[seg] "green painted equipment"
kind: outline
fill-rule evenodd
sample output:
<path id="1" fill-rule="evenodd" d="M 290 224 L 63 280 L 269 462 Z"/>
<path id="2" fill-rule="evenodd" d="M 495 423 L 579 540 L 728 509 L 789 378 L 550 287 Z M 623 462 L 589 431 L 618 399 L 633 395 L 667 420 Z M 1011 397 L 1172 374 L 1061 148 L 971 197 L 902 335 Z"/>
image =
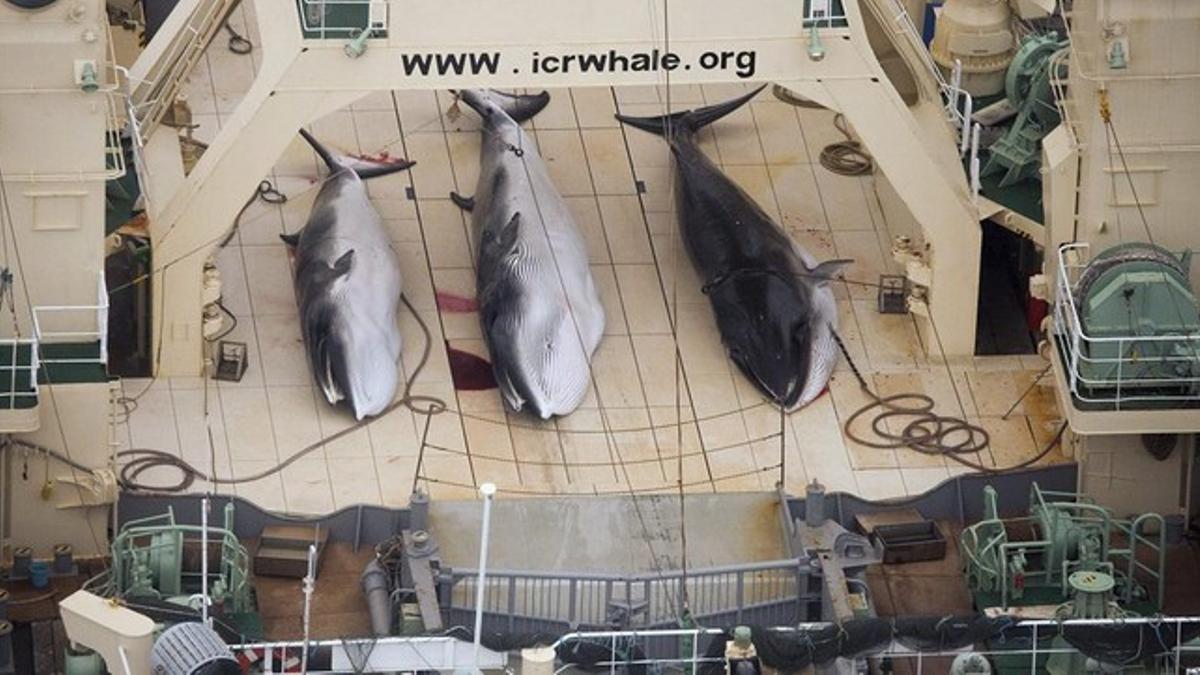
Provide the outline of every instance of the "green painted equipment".
<path id="1" fill-rule="evenodd" d="M 1147 513 L 1131 521 L 1115 519 L 1109 510 L 1078 493 L 1043 491 L 1036 483 L 1032 484 L 1028 516 L 1006 519 L 999 517 L 997 493 L 990 485 L 984 488 L 984 520 L 963 530 L 961 541 L 966 560 L 967 583 L 980 609 L 998 607 L 1006 611 L 1012 606 L 1059 605 L 1073 590 L 1072 577 L 1077 572 L 1102 573 L 1114 579 L 1117 600 L 1124 606 L 1161 607 L 1164 599 L 1165 534 L 1162 516 Z M 1153 595 L 1146 585 L 1154 586 Z"/>
<path id="2" fill-rule="evenodd" d="M 1088 398 L 1146 396 L 1188 397 L 1200 393 L 1200 311 L 1189 281 L 1190 251 L 1178 256 L 1156 245 L 1148 243 L 1126 243 L 1109 248 L 1093 258 L 1081 274 L 1073 289 L 1073 298 L 1084 340 L 1080 343 L 1077 373 Z"/>
<path id="3" fill-rule="evenodd" d="M 1000 187 L 1009 186 L 1036 175 L 1040 164 L 1040 140 L 1060 123 L 1061 117 L 1055 101 L 1051 85 L 1051 65 L 1064 63 L 1050 58 L 1069 44 L 1060 40 L 1055 33 L 1029 35 L 1021 44 L 1006 72 L 1005 89 L 1008 101 L 1017 111 L 1017 115 L 1005 133 L 989 149 L 989 157 L 981 172 L 984 176 L 1004 171 L 1004 176 L 999 182 Z"/>
<path id="4" fill-rule="evenodd" d="M 187 604 L 202 587 L 198 564 L 184 565 L 187 554 L 194 560 L 200 555 L 199 544 L 201 526 L 177 524 L 172 508 L 165 514 L 127 522 L 110 544 L 112 564 L 103 587 L 95 590 L 103 595 L 123 597 L 147 597 Z M 208 527 L 209 543 L 220 545 L 220 560 L 210 566 L 209 595 L 214 605 L 222 606 L 227 613 L 241 614 L 253 612 L 253 590 L 249 575 L 249 556 L 233 532 L 234 508 L 231 502 L 224 509 L 224 528 Z"/>

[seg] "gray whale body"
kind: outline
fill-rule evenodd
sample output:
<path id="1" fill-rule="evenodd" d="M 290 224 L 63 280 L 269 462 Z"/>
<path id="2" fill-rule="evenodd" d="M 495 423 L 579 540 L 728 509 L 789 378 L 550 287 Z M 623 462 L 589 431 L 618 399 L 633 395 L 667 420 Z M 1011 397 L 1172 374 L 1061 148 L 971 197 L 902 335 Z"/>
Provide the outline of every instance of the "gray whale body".
<path id="1" fill-rule="evenodd" d="M 298 302 L 302 333 L 312 373 L 327 401 L 332 405 L 344 400 L 358 420 L 381 412 L 393 401 L 398 385 L 397 363 L 400 355 L 401 338 L 396 319 L 402 281 L 396 253 L 378 215 L 368 198 L 363 180 L 404 170 L 415 164 L 406 160 L 377 164 L 334 155 L 303 129 L 299 132 L 321 157 L 328 169 L 305 225 L 299 233 L 280 237 L 296 251 L 294 285 Z"/>
<path id="2" fill-rule="evenodd" d="M 616 116 L 625 124 L 663 136 L 671 149 L 676 176 L 675 201 L 681 234 L 691 261 L 704 280 L 703 291 L 709 298 L 727 354 L 739 368 L 770 400 L 787 409 L 808 404 L 823 392 L 838 358 L 833 336 L 838 315 L 829 280 L 849 260 L 834 260 L 821 263 L 801 248 L 703 153 L 695 139 L 696 131 L 740 108 L 762 88 L 722 104 L 650 118 Z"/>
<path id="3" fill-rule="evenodd" d="M 504 402 L 515 411 L 526 410 L 543 419 L 572 412 L 584 400 L 591 382 L 590 360 L 599 343 L 605 326 L 605 312 L 590 271 L 586 247 L 568 208 L 550 179 L 546 167 L 519 124 L 543 109 L 550 99 L 546 92 L 536 95 L 510 95 L 492 91 L 466 90 L 457 93 L 482 119 L 481 165 L 476 194 L 470 199 L 452 194 L 456 203 L 472 212 L 473 236 L 477 249 L 477 290 L 483 334 L 491 356 L 495 378 Z"/>

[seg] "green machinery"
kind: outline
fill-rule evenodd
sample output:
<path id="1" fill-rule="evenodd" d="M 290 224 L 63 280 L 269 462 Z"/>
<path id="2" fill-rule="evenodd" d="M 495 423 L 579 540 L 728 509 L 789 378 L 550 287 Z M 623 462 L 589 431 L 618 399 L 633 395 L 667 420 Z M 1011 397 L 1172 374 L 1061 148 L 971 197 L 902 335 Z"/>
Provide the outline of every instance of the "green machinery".
<path id="1" fill-rule="evenodd" d="M 1040 140 L 1060 123 L 1061 118 L 1051 85 L 1051 66 L 1053 62 L 1050 58 L 1069 44 L 1053 33 L 1029 35 L 1021 44 L 1006 72 L 1005 93 L 1009 105 L 1017 111 L 1017 115 L 1007 130 L 989 149 L 989 157 L 980 174 L 985 176 L 1003 171 L 1005 175 L 999 182 L 1000 187 L 1009 186 L 1036 175 L 1040 164 Z"/>
<path id="2" fill-rule="evenodd" d="M 1190 252 L 1177 255 L 1154 244 L 1132 241 L 1112 247 L 1095 256 L 1083 270 L 1071 291 L 1082 335 L 1077 344 L 1075 372 L 1079 378 L 1083 396 L 1089 398 L 1132 397 L 1136 396 L 1191 397 L 1200 392 L 1200 311 L 1189 281 Z"/>
<path id="3" fill-rule="evenodd" d="M 198 561 L 201 552 L 200 541 L 203 532 L 200 526 L 177 524 L 173 510 L 169 508 L 167 513 L 127 522 L 111 543 L 111 566 L 103 587 L 96 591 L 106 595 L 128 598 L 146 597 L 188 605 L 202 587 Z M 232 503 L 225 505 L 223 527 L 209 527 L 207 535 L 210 545 L 219 545 L 221 556 L 210 564 L 208 592 L 214 606 L 231 615 L 248 614 L 254 611 L 253 589 L 249 573 L 249 556 L 233 532 L 234 507 Z M 190 564 L 185 564 L 185 558 L 190 558 Z"/>
<path id="4" fill-rule="evenodd" d="M 1115 519 L 1109 510 L 1078 493 L 1043 491 L 1036 482 L 1031 488 L 1028 516 L 1002 520 L 998 514 L 997 493 L 990 485 L 984 488 L 984 520 L 965 529 L 960 538 L 965 559 L 967 583 L 980 610 L 995 607 L 1007 612 L 1012 606 L 1059 605 L 1078 587 L 1072 580 L 1077 572 L 1103 574 L 1113 579 L 1115 599 L 1125 610 L 1155 612 L 1162 607 L 1164 596 L 1165 533 L 1163 518 L 1159 514 L 1147 513 L 1130 520 Z"/>

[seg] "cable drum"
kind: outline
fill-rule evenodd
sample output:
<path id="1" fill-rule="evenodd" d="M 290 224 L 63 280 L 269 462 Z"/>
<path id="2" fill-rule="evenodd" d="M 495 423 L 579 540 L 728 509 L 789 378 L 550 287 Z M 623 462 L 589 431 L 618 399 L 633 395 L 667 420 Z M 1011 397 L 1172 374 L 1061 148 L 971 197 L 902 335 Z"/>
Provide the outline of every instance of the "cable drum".
<path id="1" fill-rule="evenodd" d="M 240 675 L 242 669 L 226 644 L 212 629 L 199 622 L 186 622 L 177 624 L 165 630 L 154 643 L 151 653 L 151 671 L 157 675 Z"/>

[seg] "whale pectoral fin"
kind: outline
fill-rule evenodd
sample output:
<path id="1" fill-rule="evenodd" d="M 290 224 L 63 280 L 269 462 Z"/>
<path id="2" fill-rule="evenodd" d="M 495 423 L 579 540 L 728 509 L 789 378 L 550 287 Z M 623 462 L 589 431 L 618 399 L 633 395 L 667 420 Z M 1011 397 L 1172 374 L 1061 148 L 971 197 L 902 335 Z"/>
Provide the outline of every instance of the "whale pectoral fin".
<path id="1" fill-rule="evenodd" d="M 835 259 L 822 262 L 815 267 L 809 270 L 808 275 L 817 285 L 823 285 L 836 278 L 837 274 L 846 266 L 853 263 L 854 259 Z"/>
<path id="2" fill-rule="evenodd" d="M 473 212 L 476 204 L 474 197 L 467 197 L 455 192 L 450 192 L 450 198 L 453 203 L 461 209 L 468 212 Z"/>
<path id="3" fill-rule="evenodd" d="M 337 403 L 345 398 L 345 394 L 338 384 L 335 369 L 334 359 L 337 357 L 334 353 L 337 347 L 331 337 L 327 335 L 321 338 L 315 347 L 312 357 L 313 361 L 313 371 L 319 386 L 327 401 L 332 405 Z"/>
<path id="4" fill-rule="evenodd" d="M 520 211 L 514 213 L 507 221 L 503 221 L 503 213 L 493 213 L 493 218 L 483 229 L 481 238 L 480 257 L 494 261 L 498 261 L 502 259 L 516 248 L 520 229 Z"/>
<path id="5" fill-rule="evenodd" d="M 501 250 L 508 251 L 515 247 L 518 239 L 520 228 L 520 219 L 521 215 L 519 211 L 514 213 L 507 223 L 496 233 Z"/>
<path id="6" fill-rule="evenodd" d="M 291 234 L 283 234 L 279 235 L 281 241 L 287 245 L 287 246 L 295 248 L 299 245 L 300 233 L 293 233 Z"/>

